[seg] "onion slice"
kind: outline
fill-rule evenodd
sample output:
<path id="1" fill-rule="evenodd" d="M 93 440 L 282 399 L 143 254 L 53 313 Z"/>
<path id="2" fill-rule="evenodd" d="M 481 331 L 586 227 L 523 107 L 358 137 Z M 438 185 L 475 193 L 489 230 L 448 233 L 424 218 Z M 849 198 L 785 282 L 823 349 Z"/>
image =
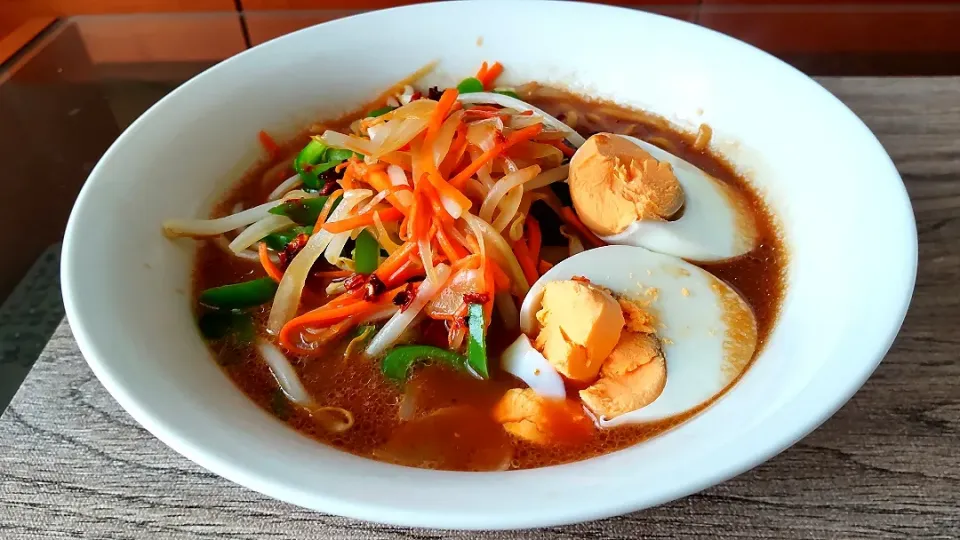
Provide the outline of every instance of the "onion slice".
<path id="1" fill-rule="evenodd" d="M 367 357 L 377 357 L 384 353 L 390 346 L 394 344 L 407 329 L 425 306 L 440 290 L 450 276 L 451 270 L 447 264 L 440 264 L 435 267 L 436 281 L 428 277 L 420 284 L 416 296 L 405 310 L 399 311 L 385 323 L 383 327 L 371 341 L 367 347 L 365 353 Z"/>
<path id="2" fill-rule="evenodd" d="M 558 131 L 564 132 L 566 140 L 578 148 L 585 143 L 585 139 L 574 130 L 559 120 L 540 109 L 521 100 L 502 94 L 486 92 L 474 92 L 476 93 L 459 94 L 458 99 L 461 103 L 470 104 L 488 104 L 492 103 L 504 107 L 508 107 L 522 111 L 533 111 L 534 114 L 543 118 L 546 125 Z"/>

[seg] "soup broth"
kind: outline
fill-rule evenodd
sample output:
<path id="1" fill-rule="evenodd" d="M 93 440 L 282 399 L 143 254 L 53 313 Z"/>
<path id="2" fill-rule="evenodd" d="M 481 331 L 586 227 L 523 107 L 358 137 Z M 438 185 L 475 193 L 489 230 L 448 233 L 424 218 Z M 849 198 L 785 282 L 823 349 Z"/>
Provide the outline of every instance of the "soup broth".
<path id="1" fill-rule="evenodd" d="M 666 421 L 593 430 L 589 439 L 575 444 L 535 444 L 506 434 L 487 416 L 507 389 L 526 387 L 521 381 L 499 370 L 498 354 L 519 335 L 519 330 L 507 330 L 496 316 L 487 332 L 491 379 L 481 380 L 437 362 L 416 367 L 406 384 L 399 384 L 384 377 L 378 360 L 343 354 L 353 335 L 348 335 L 319 355 L 289 357 L 305 388 L 318 404 L 345 409 L 354 415 L 353 427 L 341 432 L 328 430 L 308 411 L 291 403 L 279 388 L 276 379 L 253 345 L 233 340 L 212 341 L 210 346 L 217 361 L 240 389 L 265 410 L 298 431 L 321 442 L 358 455 L 419 466 L 447 469 L 526 469 L 576 461 L 619 450 L 663 433 L 701 411 L 708 403 Z M 653 143 L 692 163 L 737 191 L 747 200 L 758 227 L 759 241 L 754 251 L 729 261 L 697 265 L 732 285 L 752 307 L 758 324 L 758 354 L 774 326 L 783 294 L 783 279 L 787 256 L 774 218 L 758 193 L 727 161 L 703 147 L 706 134 L 681 133 L 659 117 L 537 85 L 528 85 L 517 90 L 524 99 L 572 126 L 585 137 L 600 132 L 629 134 Z M 214 217 L 259 205 L 279 183 L 293 174 L 292 159 L 308 140 L 308 133 L 276 149 L 274 157 L 255 166 L 216 207 Z M 258 261 L 236 257 L 211 239 L 198 244 L 193 289 L 196 295 L 208 288 L 265 276 Z M 544 246 L 567 244 L 557 231 L 561 223 L 546 204 L 534 203 L 531 213 L 540 219 Z M 442 321 L 427 321 L 421 328 L 418 342 L 445 344 L 448 332 Z M 300 313 L 321 305 L 328 298 L 322 292 L 331 281 L 324 281 L 311 288 L 314 294 L 304 296 Z M 271 303 L 252 309 L 257 334 L 273 340 L 264 329 Z M 348 117 L 308 130 L 316 134 L 327 128 L 344 130 L 359 117 Z M 486 465 L 501 454 L 510 458 L 502 464 Z M 568 197 L 560 185 L 551 188 L 561 200 Z M 576 397 L 574 384 L 570 386 L 571 397 Z M 198 315 L 206 309 L 197 302 Z"/>

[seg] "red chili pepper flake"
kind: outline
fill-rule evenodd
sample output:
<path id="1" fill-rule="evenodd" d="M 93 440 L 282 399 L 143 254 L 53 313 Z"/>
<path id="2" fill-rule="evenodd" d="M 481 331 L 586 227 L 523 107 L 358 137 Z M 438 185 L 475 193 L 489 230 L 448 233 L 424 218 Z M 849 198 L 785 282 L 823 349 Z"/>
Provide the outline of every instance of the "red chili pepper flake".
<path id="1" fill-rule="evenodd" d="M 344 282 L 344 286 L 347 290 L 352 291 L 357 289 L 366 285 L 367 280 L 367 276 L 360 274 L 354 274 L 347 278 Z"/>
<path id="2" fill-rule="evenodd" d="M 419 283 L 408 282 L 404 290 L 399 293 L 394 297 L 393 302 L 396 305 L 400 306 L 400 312 L 406 311 L 410 306 L 416 296 L 416 292 L 419 286 Z"/>
<path id="3" fill-rule="evenodd" d="M 489 300 L 489 294 L 487 293 L 470 292 L 463 295 L 464 302 L 471 304 L 486 304 Z"/>
<path id="4" fill-rule="evenodd" d="M 371 274 L 367 280 L 365 285 L 364 300 L 368 301 L 372 300 L 385 292 L 386 288 L 385 284 L 378 278 L 376 274 Z"/>
<path id="5" fill-rule="evenodd" d="M 285 270 L 294 257 L 306 246 L 309 240 L 309 236 L 301 233 L 288 243 L 280 253 L 278 253 L 279 263 L 279 267 L 281 270 Z"/>
<path id="6" fill-rule="evenodd" d="M 420 99 L 424 96 L 423 95 L 420 91 L 416 91 L 411 95 L 410 102 L 415 101 Z"/>
<path id="7" fill-rule="evenodd" d="M 433 86 L 428 89 L 428 93 L 427 95 L 429 99 L 436 100 L 438 101 L 441 98 L 442 94 L 441 90 L 437 86 Z"/>
<path id="8" fill-rule="evenodd" d="M 571 280 L 587 284 L 591 284 L 591 281 L 587 278 L 583 276 L 575 276 L 571 277 Z"/>
<path id="9" fill-rule="evenodd" d="M 329 179 L 321 188 L 319 191 L 319 195 L 324 196 L 328 196 L 334 192 L 338 186 L 337 182 Z"/>

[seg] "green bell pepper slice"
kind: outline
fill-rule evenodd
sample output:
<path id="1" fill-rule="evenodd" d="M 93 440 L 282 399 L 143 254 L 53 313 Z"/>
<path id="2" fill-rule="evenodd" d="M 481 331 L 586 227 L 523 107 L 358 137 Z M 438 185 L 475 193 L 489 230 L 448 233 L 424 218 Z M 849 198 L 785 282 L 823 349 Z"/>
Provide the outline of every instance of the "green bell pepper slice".
<path id="1" fill-rule="evenodd" d="M 354 258 L 354 268 L 356 272 L 363 274 L 371 274 L 376 270 L 379 264 L 379 257 L 380 247 L 375 237 L 365 228 L 359 234 L 355 241 Z"/>
<path id="2" fill-rule="evenodd" d="M 496 89 L 492 92 L 499 94 L 511 97 L 517 99 L 521 99 L 519 95 L 515 91 L 511 89 Z"/>
<path id="3" fill-rule="evenodd" d="M 484 316 L 483 305 L 478 303 L 469 304 L 468 311 L 468 347 L 467 364 L 476 374 L 485 379 L 489 378 L 488 363 L 487 358 L 485 334 L 485 320 Z"/>
<path id="4" fill-rule="evenodd" d="M 484 88 L 483 83 L 475 77 L 470 77 L 463 80 L 457 85 L 457 89 L 460 94 L 483 92 Z"/>
<path id="5" fill-rule="evenodd" d="M 328 200 L 328 196 L 319 196 L 314 198 L 306 198 L 290 199 L 285 201 L 270 209 L 268 213 L 287 217 L 302 226 L 309 226 L 315 224 L 323 207 Z"/>
<path id="6" fill-rule="evenodd" d="M 369 112 L 366 117 L 378 117 L 383 115 L 396 109 L 396 107 L 388 106 L 382 107 Z"/>
<path id="7" fill-rule="evenodd" d="M 288 244 L 301 234 L 305 234 L 310 237 L 313 233 L 313 226 L 296 226 L 286 230 L 269 234 L 262 239 L 270 249 L 278 252 L 283 250 Z"/>
<path id="8" fill-rule="evenodd" d="M 318 178 L 318 173 L 323 171 L 318 170 L 318 167 L 313 167 L 322 160 L 328 146 L 319 140 L 312 139 L 301 151 L 294 160 L 293 167 L 303 182 L 306 187 L 313 189 L 319 189 L 323 182 Z"/>
<path id="9" fill-rule="evenodd" d="M 231 337 L 237 344 L 250 344 L 255 338 L 255 329 L 253 319 L 249 314 L 240 312 L 217 310 L 213 310 L 205 313 L 199 317 L 197 324 L 202 336 L 209 340 L 217 340 Z"/>
<path id="10" fill-rule="evenodd" d="M 278 285 L 273 279 L 267 277 L 244 282 L 207 289 L 200 294 L 199 301 L 203 305 L 214 308 L 226 310 L 242 309 L 263 304 L 271 300 L 275 295 Z"/>
<path id="11" fill-rule="evenodd" d="M 454 352 L 433 346 L 421 345 L 406 345 L 395 347 L 382 359 L 381 370 L 386 377 L 397 382 L 405 382 L 414 364 L 429 360 L 438 361 L 460 369 L 466 369 L 467 358 Z"/>

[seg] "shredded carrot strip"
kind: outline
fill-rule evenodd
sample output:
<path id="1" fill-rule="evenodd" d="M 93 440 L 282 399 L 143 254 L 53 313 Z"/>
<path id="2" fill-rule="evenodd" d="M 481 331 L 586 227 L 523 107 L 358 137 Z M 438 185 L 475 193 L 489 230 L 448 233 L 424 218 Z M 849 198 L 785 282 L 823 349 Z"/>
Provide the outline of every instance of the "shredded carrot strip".
<path id="1" fill-rule="evenodd" d="M 485 89 L 491 89 L 497 79 L 503 71 L 503 67 L 501 63 L 495 62 L 480 76 L 477 77 L 483 85 Z"/>
<path id="2" fill-rule="evenodd" d="M 450 241 L 445 232 L 439 217 L 435 214 L 434 221 L 436 229 L 436 237 L 441 248 L 444 253 L 451 262 L 455 262 L 467 254 L 466 253 L 457 249 Z"/>
<path id="3" fill-rule="evenodd" d="M 344 172 L 342 171 L 352 163 L 348 160 L 341 163 L 335 166 L 334 169 L 335 173 L 339 173 Z"/>
<path id="4" fill-rule="evenodd" d="M 527 245 L 530 256 L 533 261 L 538 261 L 540 258 L 540 254 L 542 242 L 542 236 L 540 227 L 538 221 L 532 215 L 528 215 L 526 218 Z"/>
<path id="5" fill-rule="evenodd" d="M 406 242 L 392 254 L 380 264 L 375 273 L 380 280 L 384 281 L 390 277 L 405 264 L 418 249 L 417 242 L 412 240 Z"/>
<path id="6" fill-rule="evenodd" d="M 502 142 L 498 143 L 482 154 L 459 173 L 455 177 L 450 180 L 450 185 L 455 188 L 460 188 L 487 163 L 514 145 L 532 138 L 541 132 L 543 128 L 542 124 L 535 124 L 525 128 L 515 131 Z"/>
<path id="7" fill-rule="evenodd" d="M 352 161 L 345 170 L 343 177 L 339 180 L 339 184 L 346 190 L 355 189 L 355 181 L 357 177 L 357 166 Z"/>
<path id="8" fill-rule="evenodd" d="M 404 151 L 394 151 L 380 156 L 378 159 L 388 164 L 395 165 L 409 172 L 413 169 L 409 152 Z"/>
<path id="9" fill-rule="evenodd" d="M 275 159 L 279 156 L 280 148 L 273 138 L 265 131 L 261 130 L 258 134 L 259 141 L 271 159 Z"/>
<path id="10" fill-rule="evenodd" d="M 393 186 L 386 172 L 381 169 L 371 169 L 366 174 L 365 179 L 369 185 L 379 192 L 390 190 L 396 191 L 403 186 Z M 397 197 L 392 193 L 386 197 L 388 202 L 398 210 L 407 215 L 410 209 L 403 205 Z"/>
<path id="11" fill-rule="evenodd" d="M 569 146 L 561 139 L 554 139 L 556 140 L 540 141 L 536 141 L 538 142 L 556 147 L 567 157 L 571 157 L 575 154 L 575 150 Z"/>
<path id="12" fill-rule="evenodd" d="M 607 243 L 598 237 L 584 225 L 571 207 L 563 207 L 560 212 L 559 216 L 564 222 L 575 229 L 584 240 L 596 247 L 607 245 Z"/>
<path id="13" fill-rule="evenodd" d="M 284 347 L 293 350 L 297 349 L 291 339 L 291 333 L 307 326 L 316 327 L 328 326 L 340 322 L 349 317 L 357 316 L 374 311 L 391 302 L 396 295 L 402 291 L 405 287 L 398 287 L 385 293 L 382 297 L 375 302 L 360 300 L 341 306 L 335 306 L 325 305 L 297 317 L 289 321 L 283 326 L 279 335 L 279 340 Z"/>
<path id="14" fill-rule="evenodd" d="M 446 236 L 453 247 L 459 258 L 461 258 L 469 254 L 469 253 L 464 244 L 462 236 L 458 234 L 454 223 L 445 223 L 441 225 L 443 229 L 442 233 Z"/>
<path id="15" fill-rule="evenodd" d="M 424 269 L 417 259 L 413 258 L 408 258 L 405 263 L 388 278 L 384 280 L 385 286 L 392 287 L 405 283 L 409 280 L 416 277 L 422 277 L 425 273 Z"/>
<path id="16" fill-rule="evenodd" d="M 332 279 L 348 277 L 352 276 L 355 273 L 348 270 L 333 270 L 329 271 L 319 271 L 311 272 L 311 276 L 315 276 L 321 278 L 328 278 Z"/>
<path id="17" fill-rule="evenodd" d="M 429 201 L 423 192 L 424 188 L 427 183 L 421 179 L 415 186 L 413 194 L 415 202 L 416 210 L 411 217 L 410 227 L 411 237 L 414 240 L 419 240 L 424 237 L 428 231 L 431 220 L 430 215 L 430 206 Z"/>
<path id="18" fill-rule="evenodd" d="M 329 195 L 329 196 L 320 213 L 314 226 L 314 230 L 318 230 L 323 227 L 336 201 L 343 193 L 343 189 L 338 189 Z"/>
<path id="19" fill-rule="evenodd" d="M 443 206 L 441 201 L 429 182 L 427 182 L 422 184 L 422 192 L 427 201 L 429 201 L 434 216 L 446 222 L 451 222 L 452 224 L 453 219 Z"/>
<path id="20" fill-rule="evenodd" d="M 480 268 L 480 257 L 476 254 L 470 254 L 454 262 L 451 266 L 451 275 L 454 274 L 460 270 L 467 268 Z"/>
<path id="21" fill-rule="evenodd" d="M 554 265 L 545 260 L 541 259 L 538 264 L 538 269 L 541 276 L 551 269 Z"/>
<path id="22" fill-rule="evenodd" d="M 270 258 L 266 243 L 261 242 L 258 249 L 260 261 L 267 275 L 275 281 L 279 282 L 282 278 L 283 273 L 273 262 Z"/>
<path id="23" fill-rule="evenodd" d="M 438 131 L 446 117 L 451 111 L 453 104 L 457 102 L 458 92 L 457 88 L 447 88 L 442 94 L 437 106 L 428 122 L 427 128 L 428 132 L 428 137 Z M 428 145 L 425 144 L 424 147 L 430 147 L 432 152 L 432 144 Z"/>
<path id="24" fill-rule="evenodd" d="M 385 208 L 383 209 L 371 210 L 365 213 L 345 219 L 333 222 L 325 223 L 322 228 L 331 233 L 339 233 L 374 224 L 374 215 L 378 214 L 382 223 L 398 221 L 405 215 L 400 211 L 395 208 Z"/>
<path id="25" fill-rule="evenodd" d="M 491 262 L 490 267 L 497 287 L 503 290 L 509 290 L 510 288 L 511 280 L 498 264 L 492 261 Z"/>
<path id="26" fill-rule="evenodd" d="M 482 62 L 481 66 L 478 71 L 476 77 L 478 80 L 482 81 L 484 77 L 488 70 L 488 64 L 486 61 Z"/>
<path id="27" fill-rule="evenodd" d="M 522 239 L 513 243 L 512 247 L 526 279 L 531 284 L 535 282 L 539 276 L 537 271 L 535 259 L 532 258 L 526 243 Z"/>
<path id="28" fill-rule="evenodd" d="M 466 125 L 461 123 L 456 130 L 453 140 L 447 154 L 444 158 L 439 167 L 440 172 L 443 177 L 448 177 L 451 171 L 459 164 L 463 154 L 465 151 L 468 143 L 466 137 Z"/>

